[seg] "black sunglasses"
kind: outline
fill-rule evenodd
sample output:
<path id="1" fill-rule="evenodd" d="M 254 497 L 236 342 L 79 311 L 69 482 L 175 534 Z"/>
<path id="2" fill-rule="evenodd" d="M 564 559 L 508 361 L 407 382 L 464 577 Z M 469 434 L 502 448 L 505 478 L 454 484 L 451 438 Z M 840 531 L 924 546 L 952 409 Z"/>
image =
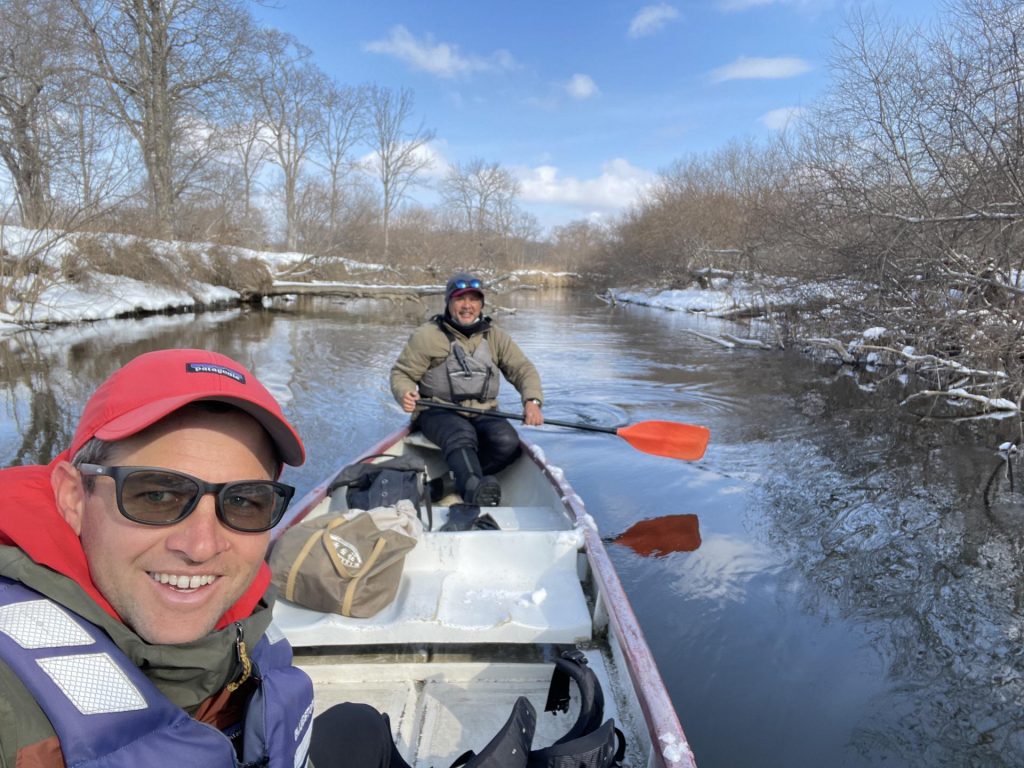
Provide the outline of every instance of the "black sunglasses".
<path id="1" fill-rule="evenodd" d="M 482 289 L 482 284 L 480 280 L 475 278 L 468 281 L 464 280 L 459 280 L 455 281 L 454 286 L 455 290 L 460 290 L 468 288 L 473 289 Z"/>
<path id="2" fill-rule="evenodd" d="M 269 530 L 280 521 L 295 491 L 295 487 L 269 480 L 247 480 L 222 483 L 210 483 L 187 474 L 155 467 L 122 466 L 112 467 L 84 463 L 77 467 L 82 475 L 111 477 L 115 482 L 116 498 L 119 512 L 130 520 L 145 525 L 162 526 L 176 524 L 190 515 L 205 494 L 216 494 L 215 513 L 222 524 L 236 531 L 251 533 Z"/>

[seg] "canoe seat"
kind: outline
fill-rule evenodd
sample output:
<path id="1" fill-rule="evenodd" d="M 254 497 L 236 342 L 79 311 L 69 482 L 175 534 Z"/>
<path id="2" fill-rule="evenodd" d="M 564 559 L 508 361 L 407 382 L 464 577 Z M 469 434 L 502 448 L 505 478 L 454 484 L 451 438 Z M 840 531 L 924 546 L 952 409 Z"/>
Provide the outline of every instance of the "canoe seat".
<path id="1" fill-rule="evenodd" d="M 398 593 L 393 603 L 371 618 L 359 619 L 305 609 L 279 598 L 275 608 L 275 622 L 295 647 L 367 644 L 438 643 L 575 643 L 591 639 L 591 616 L 579 581 L 577 559 L 583 536 L 579 530 L 529 530 L 523 525 L 517 530 L 427 533 L 407 557 Z"/>

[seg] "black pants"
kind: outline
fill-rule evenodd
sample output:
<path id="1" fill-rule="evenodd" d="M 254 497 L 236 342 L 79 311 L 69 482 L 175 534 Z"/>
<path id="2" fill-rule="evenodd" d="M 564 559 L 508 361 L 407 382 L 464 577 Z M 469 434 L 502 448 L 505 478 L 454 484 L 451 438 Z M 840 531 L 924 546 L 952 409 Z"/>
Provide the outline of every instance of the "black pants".
<path id="1" fill-rule="evenodd" d="M 393 739 L 388 716 L 367 705 L 346 702 L 332 707 L 315 718 L 310 746 L 310 756 L 312 768 L 410 768 L 399 753 Z"/>
<path id="2" fill-rule="evenodd" d="M 437 409 L 428 409 L 419 415 L 415 425 L 429 439 L 439 446 L 445 457 L 463 447 L 477 453 L 484 475 L 492 475 L 510 465 L 520 455 L 519 435 L 505 418 L 481 415 L 469 418 L 452 411 Z"/>

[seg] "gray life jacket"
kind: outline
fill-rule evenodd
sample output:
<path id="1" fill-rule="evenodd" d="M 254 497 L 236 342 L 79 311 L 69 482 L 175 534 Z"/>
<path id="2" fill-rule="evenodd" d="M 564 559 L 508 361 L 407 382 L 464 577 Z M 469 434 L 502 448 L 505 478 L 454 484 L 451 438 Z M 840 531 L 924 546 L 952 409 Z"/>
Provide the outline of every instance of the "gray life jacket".
<path id="1" fill-rule="evenodd" d="M 0 576 L 0 658 L 18 676 L 49 719 L 60 742 L 65 764 L 74 768 L 180 768 L 186 766 L 301 768 L 307 764 L 313 717 L 313 688 L 307 675 L 291 664 L 292 654 L 290 646 L 273 624 L 252 651 L 253 675 L 259 684 L 246 707 L 245 723 L 226 732 L 194 719 L 170 701 L 100 628 L 48 598 L 15 581 Z M 242 731 L 243 759 L 239 761 L 230 738 Z"/>
<path id="2" fill-rule="evenodd" d="M 424 397 L 434 397 L 456 403 L 468 400 L 484 401 L 495 400 L 498 395 L 501 379 L 501 372 L 493 361 L 489 347 L 488 332 L 484 331 L 482 341 L 470 355 L 458 339 L 444 325 L 439 318 L 436 323 L 449 340 L 450 347 L 448 357 L 441 363 L 427 370 L 419 383 L 420 394 Z"/>

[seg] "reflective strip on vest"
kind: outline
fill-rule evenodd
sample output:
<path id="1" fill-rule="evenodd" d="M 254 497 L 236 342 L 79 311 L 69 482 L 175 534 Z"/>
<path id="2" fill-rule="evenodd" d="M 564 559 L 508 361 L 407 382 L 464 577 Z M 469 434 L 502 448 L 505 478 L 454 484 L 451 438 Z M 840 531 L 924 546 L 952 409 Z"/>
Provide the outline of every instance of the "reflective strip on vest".
<path id="1" fill-rule="evenodd" d="M 230 739 L 211 725 L 194 720 L 162 694 L 101 629 L 19 583 L 0 577 L 0 658 L 16 674 L 48 717 L 59 740 L 66 765 L 82 768 L 133 768 L 140 766 L 179 768 L 183 765 L 239 767 Z M 262 679 L 248 706 L 244 728 L 245 762 L 256 762 L 268 755 L 270 768 L 300 768 L 306 764 L 312 727 L 312 685 L 305 673 L 291 665 L 291 650 L 286 641 L 272 642 L 264 636 L 250 655 Z M 270 637 L 281 637 L 276 628 Z"/>

